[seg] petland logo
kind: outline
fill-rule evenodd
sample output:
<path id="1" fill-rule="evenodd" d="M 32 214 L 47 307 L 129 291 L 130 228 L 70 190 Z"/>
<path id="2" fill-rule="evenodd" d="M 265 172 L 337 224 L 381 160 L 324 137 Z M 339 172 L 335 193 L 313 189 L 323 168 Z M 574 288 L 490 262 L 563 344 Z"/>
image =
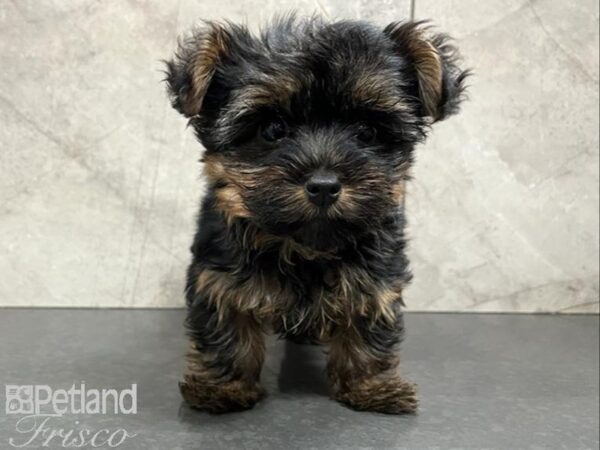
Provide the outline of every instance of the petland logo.
<path id="1" fill-rule="evenodd" d="M 79 420 L 70 421 L 69 426 L 64 428 L 65 415 L 88 415 L 103 414 L 126 415 L 137 414 L 137 384 L 132 384 L 130 388 L 121 390 L 113 389 L 86 389 L 85 383 L 78 386 L 73 385 L 68 389 L 53 389 L 47 385 L 5 385 L 5 415 L 22 415 L 16 422 L 16 431 L 21 436 L 8 438 L 9 444 L 14 447 L 30 447 L 34 445 L 46 447 L 59 445 L 63 447 L 89 447 L 93 448 L 106 447 L 117 447 L 127 440 L 136 436 L 123 428 L 94 430 L 81 425 Z"/>

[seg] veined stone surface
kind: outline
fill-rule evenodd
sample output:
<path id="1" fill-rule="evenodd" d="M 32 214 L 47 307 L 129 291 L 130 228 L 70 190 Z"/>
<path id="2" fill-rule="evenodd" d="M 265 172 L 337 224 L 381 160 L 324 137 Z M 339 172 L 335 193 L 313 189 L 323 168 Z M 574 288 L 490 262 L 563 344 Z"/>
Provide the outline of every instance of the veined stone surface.
<path id="1" fill-rule="evenodd" d="M 429 310 L 598 312 L 598 120 L 598 2 L 592 0 L 574 3 L 551 0 L 489 2 L 416 0 L 416 18 L 431 18 L 440 29 L 454 35 L 467 63 L 476 73 L 470 81 L 470 101 L 465 103 L 462 114 L 434 127 L 428 142 L 420 151 L 408 197 L 408 208 L 413 240 L 411 255 L 416 278 L 406 297 L 412 307 Z"/>
<path id="2" fill-rule="evenodd" d="M 198 161 L 201 149 L 183 120 L 170 106 L 164 91 L 161 59 L 171 56 L 177 36 L 202 19 L 244 21 L 254 28 L 276 13 L 295 8 L 302 14 L 319 13 L 330 18 L 361 18 L 383 24 L 410 16 L 410 1 L 365 0 L 265 1 L 137 1 L 110 4 L 91 1 L 0 1 L 0 274 L 0 306 L 64 306 L 163 307 L 183 305 L 183 282 L 198 201 L 203 188 Z M 598 312 L 598 3 L 591 1 L 573 3 L 555 0 L 488 2 L 415 0 L 416 18 L 427 18 L 456 37 L 467 64 L 475 69 L 470 95 L 462 114 L 434 127 L 429 141 L 419 149 L 408 201 L 414 282 L 405 295 L 411 310 Z"/>

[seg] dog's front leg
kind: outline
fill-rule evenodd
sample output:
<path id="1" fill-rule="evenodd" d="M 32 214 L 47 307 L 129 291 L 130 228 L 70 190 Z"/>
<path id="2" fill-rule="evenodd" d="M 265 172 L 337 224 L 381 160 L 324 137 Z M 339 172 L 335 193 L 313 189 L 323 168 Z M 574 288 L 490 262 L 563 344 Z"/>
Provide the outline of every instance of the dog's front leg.
<path id="1" fill-rule="evenodd" d="M 253 317 L 247 314 L 231 311 L 219 314 L 218 310 L 204 298 L 198 296 L 188 310 L 187 324 L 191 340 L 190 349 L 187 356 L 187 369 L 180 387 L 183 398 L 192 407 L 214 413 L 222 413 L 252 408 L 264 395 L 265 391 L 259 383 L 260 372 L 264 358 L 264 341 L 262 331 Z"/>
<path id="2" fill-rule="evenodd" d="M 416 390 L 414 385 L 400 377 L 397 370 L 399 362 L 396 348 L 401 339 L 403 329 L 401 312 L 399 310 L 391 321 L 382 317 L 374 321 L 363 318 L 355 321 L 351 326 L 337 329 L 332 337 L 329 350 L 328 373 L 334 398 L 339 401 L 355 409 L 394 414 L 414 413 L 417 407 Z"/>

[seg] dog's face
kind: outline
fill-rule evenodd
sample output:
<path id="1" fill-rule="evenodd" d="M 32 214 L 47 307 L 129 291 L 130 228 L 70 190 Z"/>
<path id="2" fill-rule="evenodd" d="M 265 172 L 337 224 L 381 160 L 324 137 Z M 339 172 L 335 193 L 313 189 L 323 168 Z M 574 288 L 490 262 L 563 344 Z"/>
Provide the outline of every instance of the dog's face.
<path id="1" fill-rule="evenodd" d="M 205 172 L 215 191 L 216 204 L 230 221 L 243 218 L 274 234 L 290 236 L 302 243 L 318 248 L 336 246 L 358 233 L 382 223 L 401 202 L 415 144 L 423 139 L 427 125 L 455 112 L 462 95 L 465 73 L 456 66 L 455 51 L 442 35 L 428 37 L 420 24 L 393 24 L 382 30 L 357 22 L 322 23 L 316 20 L 301 22 L 288 20 L 275 23 L 257 39 L 245 27 L 210 24 L 183 42 L 175 59 L 168 63 L 167 81 L 174 107 L 189 118 L 205 148 Z"/>

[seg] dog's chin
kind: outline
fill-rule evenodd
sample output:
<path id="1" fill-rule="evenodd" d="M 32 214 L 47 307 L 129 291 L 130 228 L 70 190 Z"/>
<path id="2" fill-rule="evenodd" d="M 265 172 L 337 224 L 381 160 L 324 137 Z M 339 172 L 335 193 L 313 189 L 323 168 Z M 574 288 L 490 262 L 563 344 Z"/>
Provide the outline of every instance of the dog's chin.
<path id="1" fill-rule="evenodd" d="M 328 251 L 342 248 L 352 244 L 358 235 L 366 230 L 364 224 L 338 218 L 334 219 L 329 218 L 325 215 L 321 215 L 315 218 L 300 220 L 290 223 L 266 221 L 258 225 L 269 233 L 281 237 L 290 238 L 299 244 L 320 251 Z"/>

